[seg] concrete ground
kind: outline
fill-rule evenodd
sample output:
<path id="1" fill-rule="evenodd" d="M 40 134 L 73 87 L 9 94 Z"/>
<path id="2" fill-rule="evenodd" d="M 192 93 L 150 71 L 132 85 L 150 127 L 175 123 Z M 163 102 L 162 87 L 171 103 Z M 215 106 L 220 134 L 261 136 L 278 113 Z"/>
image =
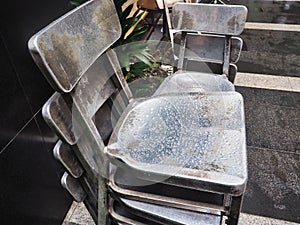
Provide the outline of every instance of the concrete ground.
<path id="1" fill-rule="evenodd" d="M 71 207 L 67 215 L 63 224 L 64 225 L 95 225 L 95 224 L 88 212 L 83 203 L 78 203 L 74 202 Z M 241 213 L 239 223 L 241 225 L 299 225 L 299 223 L 295 223 L 287 221 L 271 218 L 259 216 L 243 213 Z"/>

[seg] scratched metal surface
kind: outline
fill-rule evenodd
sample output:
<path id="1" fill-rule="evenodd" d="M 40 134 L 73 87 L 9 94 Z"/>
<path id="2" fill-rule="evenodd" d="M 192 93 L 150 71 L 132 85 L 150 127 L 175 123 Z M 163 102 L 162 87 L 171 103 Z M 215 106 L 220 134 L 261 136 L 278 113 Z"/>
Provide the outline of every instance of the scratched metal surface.
<path id="1" fill-rule="evenodd" d="M 197 92 L 201 93 L 210 92 L 216 92 L 233 91 L 235 90 L 234 86 L 226 77 L 219 75 L 210 74 L 197 72 L 178 72 L 166 78 L 162 84 L 159 87 L 154 94 L 154 96 L 163 95 L 163 94 L 180 93 Z"/>
<path id="2" fill-rule="evenodd" d="M 201 61 L 212 62 L 223 63 L 224 59 L 224 52 L 225 36 L 209 35 L 198 35 L 194 33 L 188 33 L 186 39 L 185 58 L 192 60 L 197 60 Z M 239 59 L 242 48 L 242 43 L 243 45 L 242 39 L 236 37 L 232 37 L 231 40 L 230 52 L 230 56 L 229 63 L 236 63 Z M 179 50 L 181 34 L 177 33 L 174 38 L 175 45 L 174 46 L 174 52 L 176 57 L 179 57 Z"/>
<path id="3" fill-rule="evenodd" d="M 197 224 L 206 225 L 215 225 L 220 224 L 222 216 L 218 215 L 206 213 L 194 212 L 186 210 L 178 209 L 170 207 L 157 205 L 155 204 L 147 203 L 139 201 L 136 201 L 124 198 L 119 199 L 125 206 L 129 208 L 131 212 L 138 215 L 143 216 L 147 215 L 152 220 L 160 222 L 164 222 L 166 224 L 180 224 L 199 225 Z"/>
<path id="4" fill-rule="evenodd" d="M 119 121 L 111 138 L 107 151 L 113 162 L 117 164 L 122 163 L 128 166 L 144 172 L 147 174 L 158 174 L 159 179 L 170 177 L 177 177 L 179 180 L 184 178 L 201 182 L 204 180 L 215 184 L 219 184 L 236 187 L 238 192 L 243 192 L 244 186 L 247 176 L 245 137 L 245 130 L 242 98 L 238 93 L 232 92 L 225 92 L 221 93 L 207 94 L 174 95 L 154 97 L 145 101 L 135 102 L 131 104 Z M 197 188 L 196 184 L 193 188 Z M 183 186 L 182 182 L 178 181 Z"/>
<path id="5" fill-rule="evenodd" d="M 172 25 L 175 30 L 200 31 L 207 33 L 212 33 L 232 35 L 239 35 L 243 31 L 247 16 L 247 9 L 245 6 L 231 5 L 224 5 L 204 4 L 182 3 L 177 3 L 173 6 L 172 13 Z"/>
<path id="6" fill-rule="evenodd" d="M 71 91 L 80 78 L 95 61 L 111 44 L 119 38 L 121 31 L 119 20 L 112 0 L 94 0 L 86 3 L 78 7 L 52 23 L 31 38 L 29 42 L 29 47 L 34 59 L 41 68 L 48 80 L 56 90 L 67 92 Z"/>

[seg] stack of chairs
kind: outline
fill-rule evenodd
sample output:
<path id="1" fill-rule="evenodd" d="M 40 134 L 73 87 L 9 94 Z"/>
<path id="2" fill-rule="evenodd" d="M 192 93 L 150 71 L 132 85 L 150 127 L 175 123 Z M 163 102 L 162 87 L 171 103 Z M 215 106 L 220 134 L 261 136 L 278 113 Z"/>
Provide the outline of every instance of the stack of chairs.
<path id="1" fill-rule="evenodd" d="M 60 181 L 77 202 L 83 201 L 97 225 L 112 224 L 220 224 L 225 221 L 229 225 L 237 224 L 247 179 L 247 170 L 243 100 L 228 79 L 231 63 L 236 62 L 239 55 L 241 44 L 237 44 L 239 39 L 230 36 L 241 33 L 247 12 L 244 6 L 221 6 L 183 3 L 178 3 L 173 6 L 173 27 L 178 30 L 180 45 L 174 47 L 178 71 L 166 79 L 152 97 L 140 99 L 133 99 L 130 89 L 123 77 L 116 53 L 109 47 L 120 37 L 121 29 L 112 0 L 91 0 L 58 19 L 32 37 L 29 42 L 29 49 L 35 61 L 49 82 L 56 91 L 43 107 L 43 115 L 46 121 L 58 136 L 59 140 L 53 149 L 54 155 L 67 170 Z M 189 71 L 189 63 L 197 58 L 197 63 L 213 63 L 222 71 L 218 74 L 214 72 Z M 208 49 L 219 48 L 220 52 L 210 51 L 204 52 Z M 202 50 L 193 48 L 196 43 L 202 46 Z"/>

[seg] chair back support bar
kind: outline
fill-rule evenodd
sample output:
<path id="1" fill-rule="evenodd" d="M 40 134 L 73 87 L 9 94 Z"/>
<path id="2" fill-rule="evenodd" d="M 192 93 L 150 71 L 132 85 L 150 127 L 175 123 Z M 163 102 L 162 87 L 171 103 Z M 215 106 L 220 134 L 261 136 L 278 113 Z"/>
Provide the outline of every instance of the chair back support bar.
<path id="1" fill-rule="evenodd" d="M 105 55 L 114 55 L 113 50 L 109 50 L 107 54 L 100 56 L 96 61 L 84 74 L 70 93 L 55 93 L 46 103 L 43 108 L 43 117 L 49 125 L 64 142 L 70 145 L 79 145 L 84 159 L 89 162 L 89 166 L 97 171 L 97 164 L 91 156 L 95 151 L 92 146 L 92 143 L 100 146 L 99 152 L 103 151 L 105 141 L 109 136 L 112 131 L 107 129 L 112 127 L 111 122 L 115 122 L 126 107 L 129 101 L 128 97 L 131 97 L 131 93 L 127 85 L 124 81 L 123 75 L 116 72 L 117 68 L 110 64 L 111 60 Z M 91 137 L 88 134 L 97 136 L 98 138 Z M 109 106 L 108 100 L 114 104 Z M 90 137 L 95 143 L 88 140 Z M 104 125 L 106 129 L 101 129 Z M 99 114 L 106 114 L 104 115 L 97 115 Z M 115 113 L 112 111 L 118 111 Z"/>
<path id="2" fill-rule="evenodd" d="M 219 63 L 223 63 L 224 59 L 224 55 L 222 49 L 224 49 L 225 36 L 207 35 L 199 35 L 191 33 L 186 33 L 186 46 L 184 54 L 184 58 L 186 58 L 189 60 L 199 60 L 203 61 Z M 236 37 L 231 37 L 231 43 L 229 63 L 236 63 L 239 59 L 243 43 L 241 38 Z M 174 43 L 175 41 L 174 52 L 176 57 L 180 57 L 178 53 L 179 49 L 180 33 L 175 34 Z"/>
<path id="3" fill-rule="evenodd" d="M 177 3 L 173 5 L 172 14 L 172 23 L 173 29 L 178 30 L 186 31 L 188 32 L 193 31 L 212 34 L 237 35 L 241 34 L 244 28 L 247 16 L 247 9 L 245 6 L 235 5 L 204 4 L 185 3 Z"/>
<path id="4" fill-rule="evenodd" d="M 224 45 L 225 38 L 224 37 L 214 36 L 207 38 L 207 36 L 202 36 L 188 35 L 187 38 L 187 49 L 189 49 L 189 52 L 195 52 L 198 56 L 199 57 L 205 59 L 205 61 L 217 62 L 221 62 L 220 63 L 224 60 L 224 56 L 222 51 L 220 51 Z M 242 48 L 242 43 L 243 45 L 242 39 L 237 37 L 232 37 L 231 39 L 230 54 L 229 62 L 232 63 L 236 63 L 239 59 Z M 187 55 L 187 57 L 193 57 L 188 55 Z M 200 37 L 199 39 L 197 38 Z M 200 43 L 198 42 L 201 41 Z"/>
<path id="5" fill-rule="evenodd" d="M 29 42 L 29 48 L 35 61 L 43 72 L 47 79 L 52 85 L 55 90 L 62 92 L 70 92 L 74 87 L 81 77 L 102 53 L 114 42 L 120 37 L 121 29 L 116 11 L 112 0 L 95 0 L 86 2 L 55 21 L 32 37 Z"/>

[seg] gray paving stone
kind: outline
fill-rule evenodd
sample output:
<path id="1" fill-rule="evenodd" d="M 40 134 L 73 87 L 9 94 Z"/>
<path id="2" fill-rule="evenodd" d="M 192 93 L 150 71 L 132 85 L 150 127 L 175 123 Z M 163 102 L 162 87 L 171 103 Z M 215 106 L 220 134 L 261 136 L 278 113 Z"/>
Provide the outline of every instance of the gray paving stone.
<path id="1" fill-rule="evenodd" d="M 270 219 L 266 217 L 257 216 L 249 214 L 241 213 L 240 216 L 239 221 L 239 225 L 270 225 Z"/>
<path id="2" fill-rule="evenodd" d="M 243 212 L 286 220 L 300 223 L 300 155 L 291 153 L 274 150 L 258 148 L 248 147 L 248 167 L 249 179 L 243 205 Z"/>
<path id="3" fill-rule="evenodd" d="M 239 225 L 297 225 L 300 223 L 297 223 L 271 218 L 254 215 L 245 213 L 241 213 L 240 216 L 239 221 Z M 74 213 L 72 210 L 72 206 L 70 210 L 72 213 L 71 217 L 64 221 L 62 225 L 84 225 L 86 224 L 95 225 L 95 223 L 91 223 L 91 218 L 85 207 L 82 203 L 79 203 L 79 208 Z M 83 216 L 82 215 L 82 214 L 86 214 L 80 220 L 78 219 L 79 215 Z M 225 225 L 224 220 L 222 224 L 223 225 Z M 78 204 L 76 202 L 76 208 Z M 69 221 L 71 220 L 72 222 Z"/>
<path id="4" fill-rule="evenodd" d="M 255 147 L 273 149 L 296 153 L 300 153 L 300 109 L 299 111 L 300 103 L 300 93 L 271 90 L 250 88 L 246 87 L 236 87 L 237 91 L 243 95 L 245 104 L 246 129 L 247 141 L 247 145 Z"/>
<path id="5" fill-rule="evenodd" d="M 95 225 L 95 224 L 91 216 L 86 208 L 83 203 L 78 203 L 74 202 L 71 207 L 68 214 L 67 215 L 63 224 L 64 225 Z"/>
<path id="6" fill-rule="evenodd" d="M 299 64 L 300 56 L 300 42 L 298 41 L 300 37 L 300 32 L 296 31 L 292 32 L 288 31 L 259 30 L 260 29 L 245 29 L 241 36 L 244 42 L 244 45 L 240 60 L 237 64 L 240 72 L 246 72 L 264 74 L 270 74 L 284 76 L 293 76 L 298 77 L 300 76 L 299 72 L 300 68 Z"/>
<path id="7" fill-rule="evenodd" d="M 291 91 L 297 91 L 299 92 L 296 87 L 292 88 L 291 80 L 293 83 L 293 85 L 296 86 L 294 83 L 300 82 L 300 78 L 296 77 L 277 76 L 271 75 L 258 74 L 248 73 L 244 73 L 238 72 L 234 82 L 237 86 L 251 87 L 255 88 L 270 89 L 274 90 Z M 292 80 L 290 78 L 294 78 Z M 299 84 L 299 88 L 300 90 L 300 86 Z"/>
<path id="8" fill-rule="evenodd" d="M 290 77 L 289 79 L 291 84 L 292 90 L 293 91 L 299 92 L 300 90 L 300 79 L 297 79 L 297 77 Z"/>
<path id="9" fill-rule="evenodd" d="M 300 7 L 300 2 L 296 0 L 294 1 L 272 1 L 264 0 L 266 1 L 258 0 L 230 0 L 230 4 L 241 4 L 245 5 L 248 9 L 248 14 L 247 21 L 263 22 L 274 23 L 300 23 L 300 17 L 299 13 Z"/>

